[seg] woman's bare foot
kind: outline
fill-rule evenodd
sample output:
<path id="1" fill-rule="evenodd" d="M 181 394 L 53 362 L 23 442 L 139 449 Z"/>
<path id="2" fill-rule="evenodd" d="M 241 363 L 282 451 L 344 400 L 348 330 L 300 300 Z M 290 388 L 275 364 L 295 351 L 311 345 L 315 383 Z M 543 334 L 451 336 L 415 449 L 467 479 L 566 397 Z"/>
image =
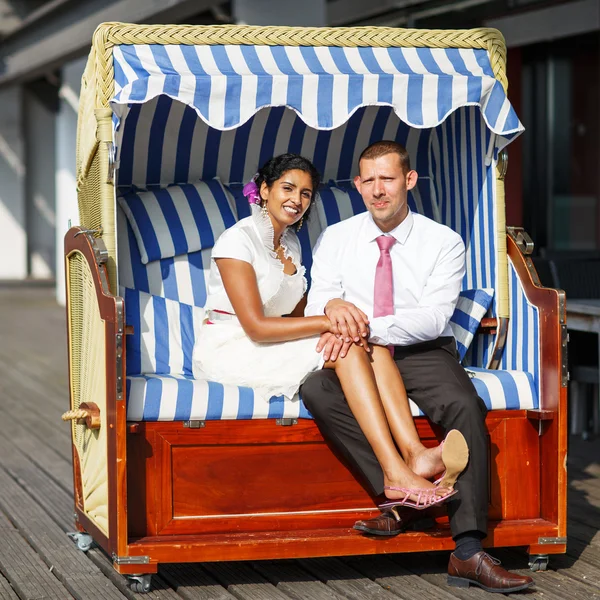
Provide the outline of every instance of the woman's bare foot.
<path id="1" fill-rule="evenodd" d="M 414 453 L 407 457 L 406 464 L 415 474 L 425 479 L 430 479 L 444 471 L 445 467 L 442 457 L 442 444 L 432 448 L 422 447 L 420 451 Z"/>
<path id="2" fill-rule="evenodd" d="M 409 500 L 417 501 L 420 493 L 422 495 L 430 493 L 437 497 L 442 497 L 447 495 L 452 492 L 452 488 L 440 488 L 429 481 L 413 473 L 409 473 L 398 477 L 384 477 L 385 495 L 389 500 L 400 500 L 407 497 L 407 490 L 414 490 L 414 492 L 408 495 Z"/>

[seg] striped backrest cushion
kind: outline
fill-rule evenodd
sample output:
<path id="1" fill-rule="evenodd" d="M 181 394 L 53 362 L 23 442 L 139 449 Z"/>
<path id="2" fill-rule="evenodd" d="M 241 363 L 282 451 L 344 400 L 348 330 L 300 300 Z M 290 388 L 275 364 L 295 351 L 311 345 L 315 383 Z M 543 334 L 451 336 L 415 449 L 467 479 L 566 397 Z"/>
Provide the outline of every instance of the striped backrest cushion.
<path id="1" fill-rule="evenodd" d="M 133 326 L 133 333 L 126 336 L 126 349 L 127 353 L 126 370 L 127 374 L 151 374 L 192 375 L 192 354 L 195 341 L 204 318 L 204 309 L 135 290 L 122 288 L 121 293 L 125 300 L 126 324 Z"/>
<path id="2" fill-rule="evenodd" d="M 117 210 L 119 287 L 133 289 L 153 295 L 200 307 L 204 307 L 207 296 L 207 283 L 210 269 L 212 248 L 205 249 L 187 254 L 180 255 L 143 264 L 136 239 L 132 229 L 120 206 Z"/>
<path id="3" fill-rule="evenodd" d="M 212 247 L 220 234 L 236 222 L 226 190 L 218 179 L 212 180 L 128 193 L 117 199 L 125 214 L 135 235 L 143 265 L 153 261 L 185 254 Z"/>
<path id="4" fill-rule="evenodd" d="M 466 290 L 460 293 L 456 308 L 449 322 L 455 337 L 460 360 L 462 361 L 473 339 L 481 321 L 491 305 L 493 298 L 494 290 L 490 288 L 478 289 Z"/>

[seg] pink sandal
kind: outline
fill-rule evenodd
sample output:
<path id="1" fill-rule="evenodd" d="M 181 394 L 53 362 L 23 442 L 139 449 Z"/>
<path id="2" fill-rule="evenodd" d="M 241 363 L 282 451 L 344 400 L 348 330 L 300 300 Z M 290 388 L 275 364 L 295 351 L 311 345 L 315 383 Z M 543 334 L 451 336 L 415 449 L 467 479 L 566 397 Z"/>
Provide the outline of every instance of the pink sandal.
<path id="1" fill-rule="evenodd" d="M 379 505 L 380 509 L 390 508 L 396 506 L 404 506 L 418 510 L 423 510 L 432 506 L 444 503 L 459 491 L 453 490 L 447 494 L 443 495 L 437 495 L 438 488 L 405 488 L 389 486 L 385 486 L 384 490 L 391 490 L 403 492 L 405 495 L 403 499 L 392 500 Z M 417 496 L 416 501 L 411 499 L 410 496 Z"/>

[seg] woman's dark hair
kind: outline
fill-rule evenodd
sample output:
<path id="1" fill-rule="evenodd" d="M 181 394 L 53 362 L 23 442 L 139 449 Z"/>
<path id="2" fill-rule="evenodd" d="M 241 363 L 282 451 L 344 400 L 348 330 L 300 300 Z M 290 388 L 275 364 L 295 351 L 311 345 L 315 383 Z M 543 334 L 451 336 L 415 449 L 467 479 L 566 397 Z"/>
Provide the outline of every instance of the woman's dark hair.
<path id="1" fill-rule="evenodd" d="M 300 170 L 309 174 L 312 180 L 313 192 L 310 204 L 303 218 L 307 220 L 311 212 L 321 179 L 321 176 L 311 161 L 298 154 L 286 153 L 272 158 L 265 163 L 259 170 L 255 181 L 258 188 L 260 190 L 262 183 L 266 183 L 267 187 L 271 188 L 274 182 L 281 178 L 285 173 L 291 170 Z"/>

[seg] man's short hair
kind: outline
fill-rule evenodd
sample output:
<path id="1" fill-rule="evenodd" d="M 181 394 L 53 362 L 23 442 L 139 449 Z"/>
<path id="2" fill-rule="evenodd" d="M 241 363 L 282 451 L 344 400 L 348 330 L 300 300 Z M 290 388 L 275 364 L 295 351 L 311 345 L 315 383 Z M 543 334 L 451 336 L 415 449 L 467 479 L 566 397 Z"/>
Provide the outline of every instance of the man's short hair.
<path id="1" fill-rule="evenodd" d="M 382 140 L 369 145 L 361 154 L 359 158 L 359 166 L 361 160 L 372 160 L 391 153 L 397 154 L 399 156 L 402 169 L 405 174 L 411 170 L 409 154 L 405 148 L 400 144 L 394 141 Z"/>

